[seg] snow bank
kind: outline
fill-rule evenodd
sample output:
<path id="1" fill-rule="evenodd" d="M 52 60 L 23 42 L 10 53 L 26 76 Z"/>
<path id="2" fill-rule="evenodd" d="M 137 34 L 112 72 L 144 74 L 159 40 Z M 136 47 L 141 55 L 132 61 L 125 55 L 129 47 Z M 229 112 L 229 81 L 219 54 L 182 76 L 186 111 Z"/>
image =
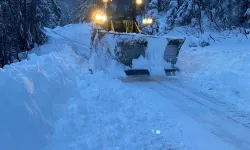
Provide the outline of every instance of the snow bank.
<path id="1" fill-rule="evenodd" d="M 41 55 L 50 53 L 52 51 L 56 52 L 60 52 L 62 47 L 65 45 L 70 44 L 76 54 L 80 55 L 86 58 L 89 58 L 90 56 L 89 50 L 90 46 L 91 32 L 91 25 L 89 24 L 71 24 L 61 27 L 59 26 L 54 29 L 45 28 L 46 33 L 49 39 L 48 44 L 43 45 L 41 50 L 41 47 L 34 48 L 32 52 L 38 54 L 36 55 Z"/>
<path id="2" fill-rule="evenodd" d="M 243 110 L 249 112 L 250 104 L 249 98 L 250 88 L 250 35 L 248 38 L 244 35 L 237 33 L 233 33 L 234 31 L 227 31 L 220 34 L 218 33 L 207 33 L 200 39 L 193 36 L 189 36 L 186 42 L 181 51 L 179 58 L 178 66 L 182 71 L 182 76 L 189 81 L 188 85 L 191 87 L 208 94 L 211 96 L 219 98 L 222 102 L 230 105 L 236 109 Z M 210 46 L 203 47 L 199 46 L 200 41 L 204 41 L 210 42 Z M 210 38 L 210 36 L 214 38 L 214 40 Z M 195 47 L 192 45 L 196 45 Z"/>
<path id="3" fill-rule="evenodd" d="M 78 44 L 76 48 L 75 42 L 70 42 L 51 32 L 50 31 L 51 36 L 48 43 L 50 43 L 34 49 L 34 53 L 29 55 L 27 60 L 23 60 L 22 62 L 9 65 L 0 70 L 0 93 L 1 97 L 0 104 L 0 116 L 1 120 L 0 135 L 0 150 L 38 150 L 42 148 L 52 140 L 50 138 L 54 131 L 54 124 L 57 119 L 61 117 L 62 113 L 66 110 L 66 105 L 70 99 L 81 96 L 77 85 L 77 74 L 85 73 L 88 71 L 80 69 L 85 66 L 83 57 L 76 54 L 77 51 L 87 54 L 89 50 L 83 49 Z M 35 55 L 36 52 L 40 56 Z M 80 25 L 77 26 L 86 27 Z"/>
<path id="4" fill-rule="evenodd" d="M 185 52 L 181 54 L 180 59 L 179 65 L 180 65 L 184 74 L 188 77 L 190 77 L 192 86 L 197 86 L 198 89 L 216 97 L 220 98 L 226 102 L 249 111 L 250 105 L 249 97 L 250 87 L 250 52 L 230 52 L 226 53 L 220 52 L 198 51 L 196 52 Z"/>
<path id="5" fill-rule="evenodd" d="M 52 128 L 53 123 L 63 109 L 63 104 L 67 103 L 67 100 L 78 95 L 76 88 L 76 80 L 72 73 L 74 70 L 69 66 L 67 62 L 60 57 L 55 52 L 49 55 L 38 57 L 34 54 L 30 57 L 28 61 L 23 61 L 20 63 L 7 66 L 2 70 L 0 72 L 0 93 L 1 97 L 0 106 L 1 124 L 0 133 L 1 137 L 0 144 L 0 149 L 13 150 L 17 149 L 24 150 L 29 150 L 40 149 L 47 141 L 49 136 L 52 132 L 53 126 Z"/>

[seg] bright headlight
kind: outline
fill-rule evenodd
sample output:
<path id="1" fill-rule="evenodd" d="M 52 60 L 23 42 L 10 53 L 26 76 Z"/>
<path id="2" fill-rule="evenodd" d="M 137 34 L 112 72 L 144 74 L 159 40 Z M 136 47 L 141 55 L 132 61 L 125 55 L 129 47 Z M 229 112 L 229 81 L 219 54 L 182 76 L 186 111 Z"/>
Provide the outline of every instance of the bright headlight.
<path id="1" fill-rule="evenodd" d="M 136 4 L 139 5 L 141 5 L 143 2 L 143 0 L 136 0 Z"/>
<path id="2" fill-rule="evenodd" d="M 153 23 L 153 19 L 152 18 L 148 18 L 147 21 L 148 24 L 152 24 Z"/>
<path id="3" fill-rule="evenodd" d="M 146 25 L 149 25 L 153 23 L 154 22 L 152 18 L 147 18 L 143 19 L 143 22 L 142 23 Z"/>
<path id="4" fill-rule="evenodd" d="M 102 15 L 100 14 L 96 14 L 95 17 L 96 20 L 98 21 L 102 20 Z"/>
<path id="5" fill-rule="evenodd" d="M 92 17 L 94 22 L 98 24 L 103 24 L 107 21 L 107 17 L 106 14 L 101 11 L 96 11 L 98 12 L 93 13 L 93 17 Z"/>

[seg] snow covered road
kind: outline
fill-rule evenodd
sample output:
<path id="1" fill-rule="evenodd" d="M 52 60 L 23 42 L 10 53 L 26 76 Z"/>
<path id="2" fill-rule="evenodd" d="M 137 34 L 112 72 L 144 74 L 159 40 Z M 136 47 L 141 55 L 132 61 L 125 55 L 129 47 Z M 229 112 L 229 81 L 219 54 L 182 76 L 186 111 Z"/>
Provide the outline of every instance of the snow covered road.
<path id="1" fill-rule="evenodd" d="M 95 70 L 93 75 L 89 71 L 89 48 L 91 32 L 89 24 L 74 24 L 47 30 L 49 37 L 48 43 L 34 49 L 32 54 L 28 55 L 27 60 L 9 65 L 0 70 L 0 88 L 1 102 L 0 146 L 0 150 L 137 150 L 250 150 L 250 103 L 249 99 L 250 79 L 250 55 L 249 51 L 243 52 L 227 52 L 207 50 L 187 50 L 182 52 L 179 59 L 179 66 L 183 72 L 175 77 L 166 77 L 120 78 L 123 71 L 115 61 L 102 60 L 100 69 Z M 248 41 L 241 42 L 250 45 Z"/>
<path id="2" fill-rule="evenodd" d="M 137 89 L 143 93 L 143 94 L 148 91 L 152 92 L 154 98 L 153 100 L 160 110 L 166 112 L 171 121 L 175 121 L 179 126 L 179 128 L 182 132 L 182 138 L 186 141 L 183 143 L 188 143 L 188 149 L 246 149 L 246 150 L 250 148 L 250 129 L 249 125 L 236 119 L 232 116 L 228 112 L 227 108 L 223 108 L 218 105 L 218 101 L 215 101 L 209 97 L 205 97 L 201 95 L 190 92 L 190 90 L 179 87 L 172 83 L 179 81 L 175 78 L 156 78 L 149 78 L 145 77 L 144 79 L 138 79 L 134 78 L 126 79 L 122 79 L 122 81 L 132 87 Z M 250 121 L 248 117 L 248 121 Z"/>

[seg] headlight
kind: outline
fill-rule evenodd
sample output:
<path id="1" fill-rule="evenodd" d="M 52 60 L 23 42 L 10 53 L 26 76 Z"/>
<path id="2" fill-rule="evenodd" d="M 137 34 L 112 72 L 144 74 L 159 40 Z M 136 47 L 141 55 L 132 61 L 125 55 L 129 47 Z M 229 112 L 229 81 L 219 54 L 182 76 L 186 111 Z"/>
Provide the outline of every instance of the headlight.
<path id="1" fill-rule="evenodd" d="M 96 20 L 98 21 L 102 20 L 102 15 L 100 14 L 96 14 L 95 17 Z"/>
<path id="2" fill-rule="evenodd" d="M 152 24 L 153 23 L 153 19 L 152 18 L 148 18 L 147 20 L 147 24 Z"/>
<path id="3" fill-rule="evenodd" d="M 147 18 L 143 19 L 143 22 L 141 22 L 145 25 L 148 25 L 153 24 L 154 20 L 151 18 Z"/>
<path id="4" fill-rule="evenodd" d="M 100 11 L 97 12 L 96 11 L 93 15 L 93 17 L 92 17 L 94 22 L 98 24 L 102 24 L 106 22 L 107 20 L 107 16 L 105 15 L 106 14 Z"/>
<path id="5" fill-rule="evenodd" d="M 139 5 L 141 5 L 143 2 L 143 0 L 136 0 L 136 4 Z"/>

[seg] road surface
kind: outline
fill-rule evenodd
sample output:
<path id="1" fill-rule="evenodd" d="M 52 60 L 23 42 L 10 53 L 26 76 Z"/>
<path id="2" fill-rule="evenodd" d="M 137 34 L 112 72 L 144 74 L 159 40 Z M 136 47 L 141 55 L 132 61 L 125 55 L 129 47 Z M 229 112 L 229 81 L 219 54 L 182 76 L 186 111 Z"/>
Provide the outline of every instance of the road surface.
<path id="1" fill-rule="evenodd" d="M 178 123 L 179 127 L 178 127 L 182 132 L 182 139 L 185 139 L 184 143 L 190 143 L 187 147 L 189 149 L 219 149 L 217 150 L 227 149 L 227 150 L 231 149 L 250 150 L 250 130 L 249 119 L 244 116 L 245 120 L 239 119 L 242 116 L 238 116 L 236 112 L 232 112 L 225 106 L 220 104 L 218 100 L 214 98 L 208 97 L 198 92 L 192 91 L 174 83 L 178 83 L 178 78 L 160 77 L 148 77 L 138 78 L 132 77 L 130 78 L 121 78 L 121 81 L 130 86 L 137 89 L 142 92 L 146 91 L 151 92 L 154 96 L 154 105 L 162 111 L 167 113 L 169 118 Z"/>

